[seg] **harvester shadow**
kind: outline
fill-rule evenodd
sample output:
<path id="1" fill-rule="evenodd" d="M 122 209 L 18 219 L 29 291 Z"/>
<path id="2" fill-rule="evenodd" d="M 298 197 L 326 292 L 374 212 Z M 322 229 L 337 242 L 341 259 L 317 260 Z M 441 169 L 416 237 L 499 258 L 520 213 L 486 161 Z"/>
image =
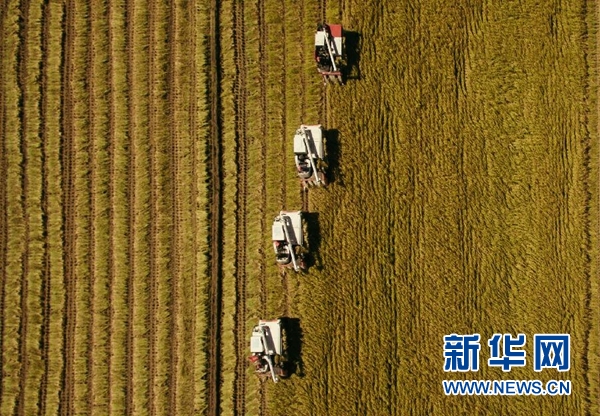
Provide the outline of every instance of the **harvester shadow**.
<path id="1" fill-rule="evenodd" d="M 300 319 L 284 317 L 281 319 L 282 325 L 286 332 L 286 363 L 288 376 L 294 374 L 299 377 L 305 377 L 302 355 L 302 348 L 303 336 L 302 329 L 300 325 Z"/>
<path id="2" fill-rule="evenodd" d="M 338 129 L 330 129 L 325 132 L 326 138 L 326 147 L 328 168 L 327 169 L 327 179 L 328 183 L 338 182 L 337 185 L 344 186 L 341 172 L 339 166 L 339 161 L 341 153 L 341 147 L 339 139 L 340 134 Z"/>
<path id="3" fill-rule="evenodd" d="M 361 80 L 362 77 L 359 64 L 360 58 L 360 50 L 361 36 L 358 32 L 350 31 L 344 31 L 346 52 L 346 68 L 344 76 L 345 80 Z"/>
<path id="4" fill-rule="evenodd" d="M 309 254 L 306 259 L 307 269 L 314 267 L 318 270 L 322 270 L 322 263 L 319 252 L 321 241 L 321 236 L 319 222 L 319 213 L 304 213 L 306 221 L 308 235 L 307 238 L 308 248 Z"/>

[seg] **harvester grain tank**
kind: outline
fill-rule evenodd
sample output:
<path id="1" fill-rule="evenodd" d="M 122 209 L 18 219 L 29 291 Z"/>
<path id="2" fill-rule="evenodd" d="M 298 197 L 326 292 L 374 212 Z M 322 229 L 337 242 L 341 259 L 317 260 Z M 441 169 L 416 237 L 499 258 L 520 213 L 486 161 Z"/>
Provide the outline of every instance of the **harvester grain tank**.
<path id="1" fill-rule="evenodd" d="M 304 239 L 302 211 L 280 211 L 279 215 L 275 218 L 272 227 L 272 238 L 277 264 L 281 267 L 292 267 L 297 272 L 305 268 L 303 249 Z"/>
<path id="2" fill-rule="evenodd" d="M 251 356 L 248 358 L 255 365 L 255 371 L 261 378 L 265 378 L 270 375 L 274 382 L 278 382 L 280 377 L 286 376 L 283 366 L 282 329 L 281 320 L 260 320 L 258 325 L 253 328 L 250 343 Z"/>
<path id="3" fill-rule="evenodd" d="M 321 125 L 301 125 L 299 129 L 295 133 L 293 145 L 294 153 L 294 158 L 298 176 L 305 187 L 312 185 L 319 186 L 326 186 L 326 181 L 325 168 L 326 168 L 324 147 L 323 142 L 323 130 Z"/>
<path id="4" fill-rule="evenodd" d="M 324 84 L 331 80 L 342 84 L 342 68 L 344 64 L 344 50 L 343 29 L 341 24 L 328 24 L 322 23 L 317 26 L 317 30 L 315 36 L 315 58 L 319 73 L 323 76 Z"/>

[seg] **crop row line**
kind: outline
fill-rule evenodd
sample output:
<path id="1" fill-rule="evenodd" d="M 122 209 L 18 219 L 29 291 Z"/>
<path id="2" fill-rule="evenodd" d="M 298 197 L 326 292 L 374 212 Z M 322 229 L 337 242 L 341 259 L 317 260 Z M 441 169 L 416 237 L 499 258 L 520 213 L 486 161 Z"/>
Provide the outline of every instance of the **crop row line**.
<path id="1" fill-rule="evenodd" d="M 247 154 L 246 131 L 247 127 L 246 114 L 246 71 L 245 56 L 246 50 L 244 16 L 244 5 L 240 2 L 232 2 L 234 42 L 234 61 L 236 68 L 236 73 L 233 87 L 234 98 L 237 175 L 236 204 L 236 269 L 235 273 L 236 281 L 235 329 L 236 357 L 234 395 L 234 413 L 238 415 L 245 415 L 246 378 L 245 371 L 247 367 L 244 358 L 246 347 L 246 294 L 247 289 L 246 262 L 246 239 L 247 227 L 246 223 L 247 207 Z"/>

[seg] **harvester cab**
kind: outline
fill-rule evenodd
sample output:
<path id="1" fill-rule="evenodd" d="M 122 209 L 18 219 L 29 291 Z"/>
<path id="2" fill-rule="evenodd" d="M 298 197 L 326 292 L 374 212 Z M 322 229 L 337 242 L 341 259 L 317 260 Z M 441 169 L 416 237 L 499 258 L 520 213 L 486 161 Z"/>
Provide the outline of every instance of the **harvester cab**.
<path id="1" fill-rule="evenodd" d="M 278 382 L 280 377 L 286 376 L 282 361 L 283 350 L 282 349 L 282 331 L 281 320 L 260 320 L 258 325 L 253 328 L 250 343 L 251 356 L 248 359 L 255 365 L 255 371 L 261 378 L 265 378 L 270 375 L 274 382 Z"/>
<path id="2" fill-rule="evenodd" d="M 301 211 L 281 211 L 274 221 L 272 227 L 272 238 L 277 264 L 283 267 L 293 267 L 297 272 L 305 268 L 303 250 L 303 220 Z"/>
<path id="3" fill-rule="evenodd" d="M 321 186 L 326 186 L 325 163 L 325 158 L 323 142 L 323 130 L 321 125 L 301 125 L 299 129 L 295 133 L 293 145 L 294 151 L 294 158 L 298 176 L 305 188 L 310 185 Z"/>
<path id="4" fill-rule="evenodd" d="M 343 29 L 341 24 L 328 24 L 322 23 L 317 26 L 317 30 L 315 36 L 315 58 L 319 72 L 323 77 L 324 84 L 331 80 L 341 84 L 343 83 L 342 74 L 341 70 L 343 66 L 344 54 Z"/>

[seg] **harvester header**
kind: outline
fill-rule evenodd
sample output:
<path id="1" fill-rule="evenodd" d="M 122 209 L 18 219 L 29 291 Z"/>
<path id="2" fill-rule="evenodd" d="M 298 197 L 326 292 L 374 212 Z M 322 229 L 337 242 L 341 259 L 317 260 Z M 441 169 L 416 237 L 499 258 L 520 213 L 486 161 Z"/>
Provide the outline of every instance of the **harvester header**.
<path id="1" fill-rule="evenodd" d="M 250 347 L 251 355 L 248 359 L 255 365 L 255 372 L 262 378 L 266 378 L 270 375 L 274 382 L 278 382 L 280 377 L 285 377 L 285 371 L 283 367 L 283 357 L 282 330 L 281 319 L 275 320 L 260 320 L 258 325 L 253 328 L 250 343 Z"/>
<path id="2" fill-rule="evenodd" d="M 302 211 L 280 211 L 279 215 L 275 218 L 272 227 L 272 233 L 273 247 L 275 252 L 277 264 L 282 267 L 293 267 L 295 271 L 299 271 L 305 268 L 303 248 L 304 241 L 303 222 Z"/>
<path id="3" fill-rule="evenodd" d="M 298 176 L 305 188 L 312 185 L 317 186 L 324 186 L 327 184 L 325 172 L 326 165 L 325 161 L 324 142 L 324 137 L 323 130 L 321 125 L 301 125 L 296 132 L 293 140 L 294 158 Z"/>
<path id="4" fill-rule="evenodd" d="M 315 34 L 315 59 L 319 73 L 323 76 L 324 84 L 331 80 L 340 84 L 343 84 L 342 73 L 342 69 L 344 65 L 344 42 L 343 29 L 341 24 L 328 24 L 322 23 L 317 26 L 317 30 Z"/>

